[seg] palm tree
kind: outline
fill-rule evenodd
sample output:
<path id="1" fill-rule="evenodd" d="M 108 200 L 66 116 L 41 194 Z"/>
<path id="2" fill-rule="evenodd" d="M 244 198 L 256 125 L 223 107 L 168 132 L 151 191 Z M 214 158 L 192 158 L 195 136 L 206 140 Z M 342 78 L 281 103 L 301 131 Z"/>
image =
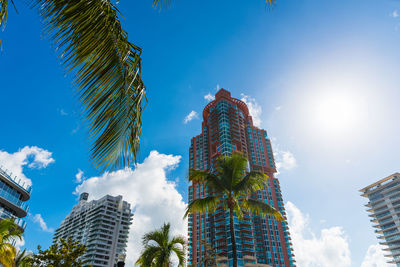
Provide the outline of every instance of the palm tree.
<path id="1" fill-rule="evenodd" d="M 257 215 L 269 215 L 278 220 L 284 220 L 283 216 L 275 209 L 269 205 L 265 203 L 251 198 L 251 194 L 259 190 L 264 189 L 267 185 L 267 177 L 264 173 L 256 171 L 246 172 L 248 163 L 246 157 L 239 153 L 235 153 L 230 156 L 224 156 L 217 158 L 214 171 L 210 172 L 199 170 L 190 170 L 189 176 L 189 180 L 194 183 L 203 183 L 209 191 L 208 196 L 191 201 L 187 207 L 185 217 L 194 212 L 205 213 L 213 213 L 218 207 L 222 206 L 229 209 L 230 217 L 230 233 L 232 242 L 233 258 L 233 266 L 237 267 L 237 253 L 236 242 L 234 232 L 234 212 L 240 220 L 245 213 L 251 213 Z"/>
<path id="2" fill-rule="evenodd" d="M 94 165 L 101 168 L 126 166 L 136 161 L 139 147 L 142 123 L 141 116 L 146 103 L 145 86 L 141 76 L 141 57 L 142 49 L 129 41 L 127 32 L 122 29 L 120 18 L 121 14 L 111 0 L 33 0 L 34 6 L 38 9 L 44 23 L 46 35 L 51 40 L 68 72 L 74 75 L 74 83 L 90 126 L 90 139 L 92 143 L 92 161 Z M 12 0 L 0 0 L 0 28 L 4 28 L 8 13 L 9 1 L 15 6 Z M 174 0 L 153 0 L 153 7 L 166 6 Z M 266 4 L 273 4 L 274 0 L 266 0 Z"/>
<path id="3" fill-rule="evenodd" d="M 18 239 L 22 240 L 22 232 L 18 226 L 14 222 L 12 219 L 2 219 L 0 222 L 0 265 L 3 265 L 5 267 L 14 267 L 14 260 L 17 254 L 17 249 L 11 244 Z"/>
<path id="4" fill-rule="evenodd" d="M 217 265 L 217 255 L 215 250 L 212 246 L 212 245 L 206 242 L 206 240 L 201 240 L 201 242 L 200 242 L 204 247 L 204 254 L 201 259 L 200 262 L 200 266 L 205 267 L 216 267 Z"/>
<path id="5" fill-rule="evenodd" d="M 185 266 L 186 261 L 185 257 L 186 243 L 184 236 L 177 236 L 171 237 L 170 230 L 170 224 L 168 223 L 162 226 L 161 229 L 145 234 L 142 240 L 143 245 L 144 249 L 140 257 L 136 262 L 136 265 L 143 267 L 171 267 L 171 257 L 174 253 L 177 257 L 179 262 L 177 266 L 181 267 Z"/>
<path id="6" fill-rule="evenodd" d="M 20 249 L 17 254 L 15 258 L 14 259 L 14 267 L 27 267 L 31 266 L 31 261 L 30 263 L 31 257 L 29 254 L 26 254 L 26 250 L 21 251 Z"/>

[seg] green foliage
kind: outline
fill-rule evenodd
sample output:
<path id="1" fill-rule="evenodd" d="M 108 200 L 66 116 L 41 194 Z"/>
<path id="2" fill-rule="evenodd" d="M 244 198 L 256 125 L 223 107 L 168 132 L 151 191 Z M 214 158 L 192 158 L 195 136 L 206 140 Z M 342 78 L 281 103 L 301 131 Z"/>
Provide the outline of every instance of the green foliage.
<path id="1" fill-rule="evenodd" d="M 244 213 L 249 213 L 269 215 L 279 220 L 284 220 L 281 214 L 272 207 L 265 203 L 251 198 L 251 194 L 267 187 L 267 177 L 264 173 L 256 171 L 246 172 L 247 166 L 247 158 L 238 153 L 234 153 L 231 157 L 226 156 L 220 157 L 216 160 L 215 173 L 199 170 L 190 170 L 189 175 L 189 180 L 194 183 L 204 183 L 213 193 L 206 197 L 193 200 L 189 204 L 186 210 L 185 217 L 190 213 L 194 212 L 207 213 L 211 213 L 221 206 L 234 209 L 239 219 L 243 217 Z"/>
<path id="2" fill-rule="evenodd" d="M 14 242 L 22 239 L 22 230 L 16 225 L 12 219 L 2 219 L 0 222 L 0 265 L 3 265 L 5 267 L 14 267 L 14 260 L 17 254 L 17 249 L 11 244 Z"/>
<path id="3" fill-rule="evenodd" d="M 148 233 L 143 236 L 142 242 L 144 249 L 141 254 L 140 258 L 137 260 L 136 265 L 143 267 L 171 267 L 171 255 L 174 254 L 176 255 L 179 261 L 178 266 L 181 267 L 185 266 L 186 260 L 185 256 L 186 244 L 186 239 L 182 236 L 170 237 L 170 223 L 162 225 L 161 229 Z"/>
<path id="4" fill-rule="evenodd" d="M 201 240 L 201 243 L 204 247 L 204 254 L 201 258 L 200 262 L 200 266 L 205 267 L 216 267 L 217 265 L 217 254 L 215 249 L 212 245 L 208 243 L 204 240 Z"/>
<path id="5" fill-rule="evenodd" d="M 247 158 L 240 153 L 235 153 L 231 156 L 224 156 L 217 158 L 215 166 L 215 172 L 211 173 L 206 171 L 198 170 L 190 170 L 189 175 L 189 180 L 193 183 L 203 183 L 208 189 L 210 194 L 206 197 L 193 200 L 190 202 L 186 210 L 185 217 L 192 213 L 198 212 L 201 213 L 211 213 L 221 207 L 230 209 L 230 228 L 233 251 L 233 267 L 237 266 L 236 244 L 234 235 L 233 220 L 233 213 L 235 213 L 240 220 L 244 214 L 269 215 L 278 220 L 284 220 L 283 216 L 276 209 L 265 203 L 251 198 L 252 193 L 267 187 L 267 177 L 264 173 L 256 171 L 247 172 Z"/>
<path id="6" fill-rule="evenodd" d="M 57 243 L 52 245 L 46 250 L 42 250 L 40 245 L 38 248 L 38 253 L 32 256 L 31 262 L 32 266 L 37 267 L 78 267 L 82 266 L 87 262 L 79 259 L 84 253 L 86 251 L 86 247 L 78 242 L 74 242 L 70 236 L 67 240 L 61 239 Z"/>
<path id="7" fill-rule="evenodd" d="M 110 0 L 34 0 L 42 17 L 47 35 L 56 47 L 67 71 L 74 73 L 74 83 L 77 87 L 80 99 L 87 116 L 87 121 L 91 124 L 90 138 L 93 144 L 92 149 L 92 161 L 98 167 L 112 167 L 116 168 L 131 164 L 136 161 L 136 156 L 139 145 L 142 121 L 141 116 L 145 103 L 145 87 L 141 77 L 141 48 L 129 42 L 127 32 L 123 30 L 119 19 L 120 13 Z"/>
<path id="8" fill-rule="evenodd" d="M 24 251 L 18 251 L 18 252 L 14 260 L 14 266 L 17 267 L 30 267 L 31 265 L 31 255 L 27 254 L 26 255 L 26 250 L 22 250 Z"/>

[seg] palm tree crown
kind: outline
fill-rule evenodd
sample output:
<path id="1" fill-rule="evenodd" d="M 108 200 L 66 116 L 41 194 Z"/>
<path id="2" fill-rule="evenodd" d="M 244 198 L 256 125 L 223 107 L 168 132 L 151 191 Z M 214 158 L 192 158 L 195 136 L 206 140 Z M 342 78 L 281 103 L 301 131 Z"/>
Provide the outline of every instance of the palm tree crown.
<path id="1" fill-rule="evenodd" d="M 233 267 L 237 266 L 236 243 L 234 235 L 234 224 L 233 217 L 235 212 L 238 219 L 242 219 L 245 213 L 251 213 L 257 215 L 269 215 L 278 220 L 284 220 L 283 216 L 275 209 L 266 203 L 251 198 L 252 193 L 265 188 L 267 185 L 267 177 L 264 173 L 256 171 L 247 172 L 248 160 L 241 154 L 235 153 L 231 156 L 224 156 L 217 158 L 216 163 L 212 172 L 200 170 L 190 170 L 189 175 L 189 180 L 194 183 L 203 183 L 208 190 L 209 194 L 205 197 L 196 199 L 190 202 L 185 213 L 185 217 L 194 212 L 205 213 L 212 213 L 219 207 L 229 208 L 230 214 L 230 229 L 233 253 Z"/>
<path id="2" fill-rule="evenodd" d="M 22 240 L 22 232 L 20 228 L 16 225 L 12 219 L 2 219 L 0 222 L 0 265 L 3 265 L 5 267 L 14 267 L 14 260 L 17 254 L 17 249 L 11 244 L 18 239 Z"/>
<path id="3" fill-rule="evenodd" d="M 174 253 L 178 259 L 178 266 L 181 267 L 185 266 L 186 261 L 185 257 L 186 243 L 184 236 L 177 236 L 171 237 L 170 230 L 170 224 L 168 223 L 162 226 L 161 229 L 145 234 L 142 241 L 144 249 L 139 259 L 137 260 L 136 265 L 144 267 L 172 267 L 171 258 Z"/>

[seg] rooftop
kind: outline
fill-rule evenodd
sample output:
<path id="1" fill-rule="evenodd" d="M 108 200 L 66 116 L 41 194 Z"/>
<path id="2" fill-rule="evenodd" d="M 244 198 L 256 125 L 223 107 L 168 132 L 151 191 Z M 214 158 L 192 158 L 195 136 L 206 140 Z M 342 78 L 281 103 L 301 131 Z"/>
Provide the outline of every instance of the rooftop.
<path id="1" fill-rule="evenodd" d="M 360 190 L 359 191 L 363 193 L 368 193 L 366 192 L 371 191 L 390 182 L 396 177 L 400 177 L 400 173 L 397 172 L 393 174 L 374 183 Z"/>

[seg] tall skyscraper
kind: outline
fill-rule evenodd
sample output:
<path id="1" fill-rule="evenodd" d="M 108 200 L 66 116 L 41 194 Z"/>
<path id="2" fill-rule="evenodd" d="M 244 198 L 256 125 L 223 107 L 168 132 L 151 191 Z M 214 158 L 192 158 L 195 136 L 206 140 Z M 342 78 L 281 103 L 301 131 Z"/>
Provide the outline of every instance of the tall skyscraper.
<path id="1" fill-rule="evenodd" d="M 202 133 L 192 139 L 189 151 L 189 167 L 194 169 L 211 170 L 216 158 L 220 155 L 230 155 L 237 150 L 248 157 L 249 169 L 261 171 L 268 175 L 268 187 L 255 193 L 253 197 L 270 204 L 282 213 L 286 218 L 279 182 L 274 176 L 276 169 L 270 141 L 265 130 L 260 129 L 254 126 L 247 106 L 243 101 L 231 97 L 231 93 L 221 88 L 215 95 L 215 99 L 206 106 L 203 112 Z M 267 216 L 256 216 L 250 215 L 239 221 L 235 215 L 235 235 L 237 246 L 238 266 L 279 266 L 290 267 L 295 266 L 287 222 L 279 222 Z M 229 212 L 221 207 L 212 214 L 203 214 L 195 213 L 189 216 L 188 228 L 189 238 L 189 254 L 188 263 L 192 266 L 200 266 L 201 260 L 205 253 L 204 242 L 210 244 L 215 250 L 219 257 L 219 262 L 226 266 L 232 266 L 232 249 L 229 226 Z M 191 184 L 189 188 L 189 202 L 195 199 L 205 197 L 209 193 L 202 184 Z"/>
<path id="2" fill-rule="evenodd" d="M 384 251 L 388 253 L 386 256 L 390 259 L 388 263 L 396 264 L 396 266 L 400 266 L 400 173 L 395 173 L 372 184 L 360 190 L 362 196 L 368 198 L 369 202 L 365 205 L 369 213 L 370 221 L 372 222 L 380 244 L 384 246 Z"/>
<path id="3" fill-rule="evenodd" d="M 16 224 L 20 226 L 23 231 L 26 226 L 26 222 L 22 218 L 26 216 L 28 211 L 28 206 L 25 202 L 29 200 L 32 189 L 31 186 L 27 185 L 16 177 L 13 178 L 11 174 L 5 170 L 0 167 L 0 219 L 12 218 Z"/>
<path id="4" fill-rule="evenodd" d="M 116 266 L 117 261 L 125 259 L 128 236 L 133 215 L 129 203 L 122 200 L 122 196 L 115 197 L 107 195 L 98 200 L 87 202 L 88 198 L 88 193 L 82 193 L 78 204 L 74 206 L 70 214 L 66 216 L 61 225 L 55 232 L 53 239 L 53 243 L 58 242 L 60 238 L 66 239 L 70 237 L 75 241 L 79 242 L 88 248 L 81 259 L 89 261 L 83 266 L 102 267 L 109 267 Z"/>

